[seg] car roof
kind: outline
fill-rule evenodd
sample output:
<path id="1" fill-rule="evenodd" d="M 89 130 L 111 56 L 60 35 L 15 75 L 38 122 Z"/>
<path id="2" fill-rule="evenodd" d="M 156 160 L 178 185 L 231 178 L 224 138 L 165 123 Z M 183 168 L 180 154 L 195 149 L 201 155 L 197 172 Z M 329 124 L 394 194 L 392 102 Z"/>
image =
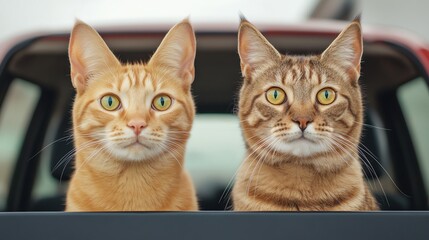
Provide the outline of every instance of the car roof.
<path id="1" fill-rule="evenodd" d="M 405 30 L 391 27 L 370 25 L 362 24 L 363 37 L 365 42 L 374 42 L 393 43 L 398 44 L 406 48 L 418 58 L 428 73 L 429 71 L 429 44 L 416 34 Z M 301 23 L 273 24 L 253 23 L 262 33 L 272 36 L 278 35 L 313 36 L 330 36 L 335 37 L 349 22 L 345 21 L 329 20 L 309 20 Z M 141 34 L 147 35 L 149 33 L 156 35 L 163 35 L 173 25 L 165 24 L 158 24 L 146 24 L 98 26 L 95 27 L 103 37 L 112 38 L 118 38 L 125 37 L 127 38 Z M 55 40 L 68 40 L 69 35 L 69 31 L 39 31 L 20 35 L 0 44 L 0 60 L 2 60 L 10 49 L 19 43 L 36 39 L 45 38 Z M 230 23 L 195 23 L 194 26 L 197 36 L 200 34 L 208 34 L 231 33 L 237 32 L 238 25 Z"/>

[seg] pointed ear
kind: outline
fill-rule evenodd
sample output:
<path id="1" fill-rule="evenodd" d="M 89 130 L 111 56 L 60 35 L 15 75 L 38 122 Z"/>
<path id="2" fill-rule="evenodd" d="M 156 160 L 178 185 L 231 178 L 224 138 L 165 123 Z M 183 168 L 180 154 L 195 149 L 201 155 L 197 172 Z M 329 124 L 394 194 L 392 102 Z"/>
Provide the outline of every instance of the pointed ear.
<path id="1" fill-rule="evenodd" d="M 277 62 L 281 59 L 281 55 L 268 41 L 251 23 L 246 20 L 242 18 L 241 23 L 239 28 L 238 39 L 238 50 L 241 62 L 241 67 L 242 75 L 246 78 L 250 79 L 253 73 L 259 69 L 263 68 L 268 64 Z"/>
<path id="2" fill-rule="evenodd" d="M 103 71 L 120 66 L 120 63 L 97 32 L 90 26 L 78 20 L 75 24 L 72 31 L 69 44 L 69 58 L 71 66 L 71 78 L 73 86 L 79 92 L 83 92 L 88 84 L 88 80 L 93 76 Z"/>
<path id="3" fill-rule="evenodd" d="M 171 28 L 164 38 L 156 51 L 149 61 L 148 66 L 155 68 L 163 68 L 168 70 L 166 71 L 171 71 L 174 75 L 183 80 L 183 83 L 188 86 L 193 82 L 195 74 L 194 63 L 196 52 L 196 41 L 194 32 L 192 27 L 187 18 Z"/>
<path id="4" fill-rule="evenodd" d="M 331 44 L 321 55 L 321 59 L 330 63 L 335 64 L 339 66 L 344 69 L 348 73 L 358 74 L 356 80 L 360 77 L 360 67 L 361 59 L 363 51 L 363 42 L 361 30 L 360 19 L 356 18 L 353 22 L 348 25 Z"/>

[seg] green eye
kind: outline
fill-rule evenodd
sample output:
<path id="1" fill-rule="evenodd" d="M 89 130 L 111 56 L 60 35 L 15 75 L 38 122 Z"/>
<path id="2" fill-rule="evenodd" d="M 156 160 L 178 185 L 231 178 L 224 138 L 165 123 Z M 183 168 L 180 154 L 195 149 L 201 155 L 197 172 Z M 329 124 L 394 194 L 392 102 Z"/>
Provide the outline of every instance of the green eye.
<path id="1" fill-rule="evenodd" d="M 333 103 L 336 98 L 336 94 L 334 90 L 330 88 L 325 88 L 321 90 L 317 93 L 317 99 L 320 104 L 324 105 L 328 105 L 332 103 Z"/>
<path id="2" fill-rule="evenodd" d="M 117 110 L 120 106 L 120 101 L 118 97 L 112 94 L 108 94 L 108 95 L 103 96 L 100 101 L 100 102 L 102 106 L 105 110 L 112 111 Z"/>
<path id="3" fill-rule="evenodd" d="M 274 88 L 270 88 L 266 93 L 266 97 L 267 101 L 271 103 L 271 104 L 278 105 L 282 104 L 285 100 L 286 96 L 285 92 L 281 89 L 277 87 L 272 87 Z"/>
<path id="4" fill-rule="evenodd" d="M 170 97 L 166 95 L 159 95 L 154 99 L 152 104 L 155 109 L 159 111 L 164 111 L 168 109 L 171 105 L 172 101 Z"/>

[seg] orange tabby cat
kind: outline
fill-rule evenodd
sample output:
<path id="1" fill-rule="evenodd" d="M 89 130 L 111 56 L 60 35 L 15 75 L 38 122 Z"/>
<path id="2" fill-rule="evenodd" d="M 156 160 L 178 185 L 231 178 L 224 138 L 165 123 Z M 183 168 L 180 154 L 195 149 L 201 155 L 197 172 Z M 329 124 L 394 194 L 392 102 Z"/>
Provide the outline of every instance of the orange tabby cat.
<path id="1" fill-rule="evenodd" d="M 77 92 L 73 108 L 73 123 L 76 154 L 75 171 L 68 189 L 66 211 L 152 211 L 175 210 L 198 210 L 194 187 L 188 174 L 183 168 L 185 147 L 195 114 L 194 102 L 190 90 L 194 77 L 194 62 L 196 50 L 195 35 L 189 22 L 185 20 L 170 30 L 155 53 L 147 64 L 121 64 L 113 54 L 95 30 L 81 22 L 77 22 L 71 34 L 69 50 L 72 83 Z"/>
<path id="2" fill-rule="evenodd" d="M 248 153 L 238 173 L 232 195 L 235 210 L 244 211 L 274 210 L 301 211 L 324 210 L 322 211 L 376 210 L 378 207 L 364 180 L 358 153 L 358 146 L 361 133 L 363 111 L 360 88 L 358 82 L 362 52 L 361 22 L 357 19 L 348 25 L 329 47 L 319 56 L 292 56 L 280 54 L 251 23 L 244 19 L 240 25 L 238 47 L 244 81 L 240 94 L 239 115 Z"/>

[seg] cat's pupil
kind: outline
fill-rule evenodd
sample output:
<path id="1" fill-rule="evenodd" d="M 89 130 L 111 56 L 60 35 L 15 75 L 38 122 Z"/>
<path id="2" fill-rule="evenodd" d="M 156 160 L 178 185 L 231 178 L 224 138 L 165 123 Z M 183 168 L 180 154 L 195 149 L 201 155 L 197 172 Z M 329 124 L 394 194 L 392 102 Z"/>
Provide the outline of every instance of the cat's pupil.
<path id="1" fill-rule="evenodd" d="M 108 104 L 110 107 L 111 105 L 112 107 L 113 101 L 112 97 L 109 97 L 108 100 Z"/>
<path id="2" fill-rule="evenodd" d="M 276 89 L 273 94 L 275 99 L 277 99 L 278 94 Z"/>
<path id="3" fill-rule="evenodd" d="M 163 97 L 161 97 L 160 100 L 161 106 L 164 106 L 165 101 Z"/>
<path id="4" fill-rule="evenodd" d="M 326 89 L 325 91 L 325 95 L 324 93 L 326 99 L 328 99 L 329 95 L 329 93 Z"/>

